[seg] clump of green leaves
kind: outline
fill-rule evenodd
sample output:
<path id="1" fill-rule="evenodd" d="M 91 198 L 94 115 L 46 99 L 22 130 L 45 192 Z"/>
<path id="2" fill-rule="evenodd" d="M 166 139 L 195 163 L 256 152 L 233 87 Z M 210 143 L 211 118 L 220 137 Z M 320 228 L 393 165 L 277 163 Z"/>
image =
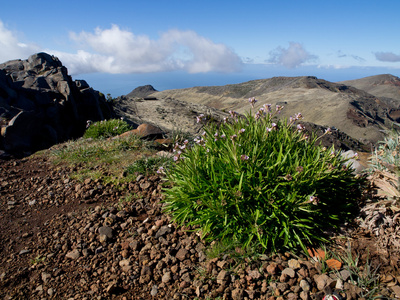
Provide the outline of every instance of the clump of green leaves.
<path id="1" fill-rule="evenodd" d="M 126 121 L 119 119 L 111 119 L 109 120 L 105 120 L 93 123 L 88 121 L 87 129 L 84 134 L 83 138 L 92 138 L 94 139 L 107 138 L 119 135 L 132 129 L 130 125 Z"/>
<path id="2" fill-rule="evenodd" d="M 318 145 L 318 139 L 315 135 L 307 136 L 303 130 L 303 126 L 294 124 L 302 116 L 299 114 L 289 120 L 283 119 L 275 120 L 274 116 L 283 108 L 277 105 L 276 111 L 271 112 L 271 105 L 265 105 L 253 116 L 249 114 L 243 117 L 231 111 L 231 117 L 218 127 L 214 125 L 206 126 L 202 135 L 195 140 L 197 144 L 190 148 L 185 144 L 175 148 L 175 164 L 167 171 L 167 177 L 173 187 L 165 190 L 166 200 L 165 211 L 171 214 L 174 220 L 180 225 L 191 226 L 201 232 L 203 238 L 209 241 L 218 240 L 223 241 L 238 242 L 244 247 L 256 244 L 262 251 L 267 250 L 277 251 L 283 248 L 290 249 L 305 248 L 309 244 L 327 241 L 323 233 L 327 228 L 334 228 L 350 216 L 360 193 L 360 185 L 363 179 L 354 176 L 351 169 L 343 166 L 345 159 L 332 148 L 326 149 Z"/>
<path id="3" fill-rule="evenodd" d="M 370 160 L 370 171 L 371 175 L 370 178 L 374 185 L 386 194 L 389 199 L 393 199 L 397 201 L 400 199 L 400 136 L 397 130 L 387 131 L 385 139 L 379 143 Z"/>
<path id="4" fill-rule="evenodd" d="M 391 131 L 386 131 L 386 136 L 383 141 L 379 142 L 377 148 L 374 152 L 371 159 L 370 164 L 372 169 L 388 171 L 399 174 L 400 168 L 400 136 L 397 130 Z"/>

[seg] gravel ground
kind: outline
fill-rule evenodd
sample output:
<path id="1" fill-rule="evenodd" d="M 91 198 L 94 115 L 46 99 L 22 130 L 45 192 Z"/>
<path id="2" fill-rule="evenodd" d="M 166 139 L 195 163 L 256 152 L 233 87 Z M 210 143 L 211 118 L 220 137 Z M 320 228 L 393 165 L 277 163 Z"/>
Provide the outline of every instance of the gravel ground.
<path id="1" fill-rule="evenodd" d="M 337 291 L 345 299 L 368 299 L 367 295 L 371 288 L 360 285 L 360 279 L 374 276 L 359 276 L 358 285 L 352 284 L 358 279 L 343 265 L 335 272 L 314 259 L 301 254 L 285 253 L 259 256 L 251 259 L 239 248 L 233 256 L 224 255 L 212 259 L 206 250 L 210 246 L 204 244 L 195 233 L 177 227 L 162 211 L 162 180 L 156 176 L 146 177 L 139 175 L 135 182 L 128 183 L 121 189 L 110 184 L 106 185 L 99 180 L 87 180 L 80 182 L 70 179 L 70 173 L 76 171 L 80 166 L 70 167 L 54 166 L 44 157 L 32 157 L 19 160 L 0 161 L 1 176 L 0 181 L 0 298 L 5 299 L 322 299 L 328 292 Z M 353 253 L 359 254 L 359 266 L 365 275 L 374 275 L 374 270 L 378 268 L 376 278 L 380 278 L 379 293 L 385 299 L 400 297 L 398 248 L 381 237 L 387 232 L 394 231 L 397 222 L 376 235 L 366 228 L 354 226 L 341 238 L 333 238 L 332 248 L 341 251 L 350 245 Z M 122 201 L 127 190 L 137 196 L 131 201 Z M 367 260 L 371 269 L 365 268 Z M 386 241 L 386 246 L 382 246 L 382 241 Z M 358 219 L 363 221 L 367 216 Z"/>

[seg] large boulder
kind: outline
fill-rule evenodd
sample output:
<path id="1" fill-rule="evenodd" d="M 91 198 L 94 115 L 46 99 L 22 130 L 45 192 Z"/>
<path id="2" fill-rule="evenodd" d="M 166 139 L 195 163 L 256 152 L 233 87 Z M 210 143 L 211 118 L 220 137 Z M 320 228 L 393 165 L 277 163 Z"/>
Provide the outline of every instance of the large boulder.
<path id="1" fill-rule="evenodd" d="M 46 53 L 39 53 L 31 56 L 26 60 L 12 60 L 0 65 L 0 119 L 1 129 L 0 148 L 14 155 L 24 155 L 50 146 L 54 144 L 81 136 L 84 132 L 87 120 L 98 121 L 111 117 L 112 111 L 102 94 L 94 90 L 83 80 L 73 81 L 59 59 Z"/>

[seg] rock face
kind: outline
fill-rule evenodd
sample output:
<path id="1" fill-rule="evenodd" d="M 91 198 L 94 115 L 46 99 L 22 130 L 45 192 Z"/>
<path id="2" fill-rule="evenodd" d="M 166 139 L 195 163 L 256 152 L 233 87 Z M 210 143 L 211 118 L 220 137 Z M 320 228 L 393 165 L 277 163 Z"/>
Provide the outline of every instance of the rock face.
<path id="1" fill-rule="evenodd" d="M 39 53 L 31 56 L 26 60 L 12 60 L 0 65 L 0 122 L 1 128 L 0 149 L 16 155 L 28 154 L 34 151 L 46 148 L 56 143 L 77 137 L 83 134 L 87 120 L 97 121 L 110 117 L 112 112 L 103 95 L 93 89 L 83 80 L 77 80 L 73 81 L 59 59 L 46 53 Z"/>

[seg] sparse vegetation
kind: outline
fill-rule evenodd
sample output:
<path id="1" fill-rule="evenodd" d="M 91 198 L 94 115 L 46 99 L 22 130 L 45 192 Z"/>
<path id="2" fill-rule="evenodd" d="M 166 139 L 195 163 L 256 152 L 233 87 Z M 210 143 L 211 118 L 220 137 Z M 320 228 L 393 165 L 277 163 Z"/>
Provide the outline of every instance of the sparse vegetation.
<path id="1" fill-rule="evenodd" d="M 105 120 L 98 122 L 91 123 L 89 120 L 87 124 L 87 129 L 84 134 L 83 138 L 95 138 L 93 139 L 107 138 L 119 135 L 132 129 L 128 123 L 123 120 L 119 119 L 113 119 L 109 120 Z"/>
<path id="2" fill-rule="evenodd" d="M 126 172 L 127 168 L 146 157 L 152 161 L 155 154 L 156 150 L 152 147 L 153 143 L 149 141 L 144 141 L 134 134 L 129 136 L 111 140 L 99 139 L 81 139 L 77 141 L 65 143 L 61 146 L 52 147 L 51 154 L 56 164 L 83 165 L 77 171 L 71 174 L 72 177 L 81 180 L 88 178 L 96 179 L 101 178 L 104 183 L 110 182 L 117 185 L 134 180 L 134 176 L 133 172 Z M 154 165 L 159 158 L 154 158 Z"/>
<path id="3" fill-rule="evenodd" d="M 371 157 L 370 164 L 371 181 L 383 191 L 390 198 L 396 200 L 400 200 L 400 136 L 397 130 L 393 129 L 392 131 L 386 131 L 386 136 L 384 140 L 379 143 L 377 148 Z"/>

